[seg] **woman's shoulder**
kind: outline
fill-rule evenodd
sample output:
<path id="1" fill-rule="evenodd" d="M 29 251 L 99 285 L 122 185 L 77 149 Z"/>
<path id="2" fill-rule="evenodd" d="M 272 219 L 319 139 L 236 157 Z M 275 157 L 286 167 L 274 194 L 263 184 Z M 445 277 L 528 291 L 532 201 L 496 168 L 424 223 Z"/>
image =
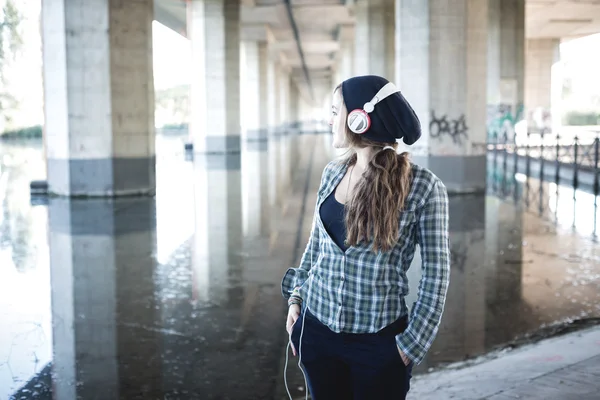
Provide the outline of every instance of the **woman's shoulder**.
<path id="1" fill-rule="evenodd" d="M 323 170 L 322 177 L 322 183 L 326 182 L 332 179 L 338 173 L 344 168 L 346 167 L 346 162 L 342 160 L 332 160 L 327 163 Z"/>
<path id="2" fill-rule="evenodd" d="M 412 173 L 413 177 L 417 178 L 421 180 L 433 183 L 437 182 L 441 182 L 440 178 L 434 173 L 429 169 L 420 165 L 411 162 Z"/>
<path id="3" fill-rule="evenodd" d="M 411 191 L 414 197 L 424 201 L 428 198 L 432 191 L 436 187 L 444 189 L 446 188 L 442 181 L 437 175 L 427 168 L 411 162 L 412 172 L 412 189 Z"/>

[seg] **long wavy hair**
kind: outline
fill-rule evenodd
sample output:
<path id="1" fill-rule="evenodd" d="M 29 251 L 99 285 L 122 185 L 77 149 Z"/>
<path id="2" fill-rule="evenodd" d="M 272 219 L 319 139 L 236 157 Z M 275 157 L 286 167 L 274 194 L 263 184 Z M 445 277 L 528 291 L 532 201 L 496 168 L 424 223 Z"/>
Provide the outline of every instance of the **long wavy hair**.
<path id="1" fill-rule="evenodd" d="M 412 171 L 408 151 L 399 154 L 395 151 L 386 150 L 381 151 L 384 146 L 392 146 L 396 151 L 398 143 L 384 143 L 372 141 L 350 131 L 346 123 L 345 136 L 351 152 L 345 161 L 349 166 L 356 165 L 357 155 L 353 149 L 371 147 L 379 149 L 370 161 L 354 191 L 354 195 L 346 201 L 345 223 L 347 231 L 346 244 L 353 247 L 363 241 L 372 241 L 372 248 L 374 252 L 383 251 L 390 251 L 398 241 L 399 229 L 399 218 L 410 190 L 412 179 Z M 341 90 L 341 84 L 334 91 Z"/>

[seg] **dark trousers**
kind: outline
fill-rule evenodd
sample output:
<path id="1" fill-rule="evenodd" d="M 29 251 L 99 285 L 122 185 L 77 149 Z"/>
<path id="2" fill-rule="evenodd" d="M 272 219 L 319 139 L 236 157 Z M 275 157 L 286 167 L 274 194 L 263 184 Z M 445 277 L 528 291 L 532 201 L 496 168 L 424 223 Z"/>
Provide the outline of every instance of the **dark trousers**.
<path id="1" fill-rule="evenodd" d="M 307 378 L 308 388 L 313 400 L 395 400 L 405 399 L 408 392 L 412 370 L 412 363 L 405 367 L 395 342 L 395 336 L 405 330 L 407 325 L 407 318 L 402 318 L 376 333 L 366 334 L 334 333 L 306 309 L 297 320 L 292 329 L 292 343 L 301 353 L 301 362 Z M 302 333 L 302 343 L 299 342 Z M 302 332 L 303 319 L 305 319 Z"/>

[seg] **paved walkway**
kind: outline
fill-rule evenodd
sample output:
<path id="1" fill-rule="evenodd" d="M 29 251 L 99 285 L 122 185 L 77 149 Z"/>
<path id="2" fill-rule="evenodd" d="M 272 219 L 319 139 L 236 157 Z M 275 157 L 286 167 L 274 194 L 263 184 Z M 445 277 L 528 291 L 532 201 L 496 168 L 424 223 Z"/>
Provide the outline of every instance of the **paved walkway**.
<path id="1" fill-rule="evenodd" d="M 513 399 L 576 400 L 600 399 L 600 326 L 549 339 L 500 354 L 496 358 L 466 367 L 452 367 L 429 374 L 419 375 L 413 379 L 408 400 L 444 399 L 468 400 L 477 399 L 504 400 Z"/>

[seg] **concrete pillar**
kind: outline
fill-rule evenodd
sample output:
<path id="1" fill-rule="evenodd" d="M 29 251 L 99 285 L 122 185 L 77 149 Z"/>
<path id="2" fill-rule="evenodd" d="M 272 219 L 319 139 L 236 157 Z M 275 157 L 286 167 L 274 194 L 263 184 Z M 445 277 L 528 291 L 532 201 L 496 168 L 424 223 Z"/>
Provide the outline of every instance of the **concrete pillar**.
<path id="1" fill-rule="evenodd" d="M 354 76 L 354 44 L 344 40 L 341 44 L 340 53 L 340 57 L 337 68 L 336 72 L 336 76 L 334 86 L 336 86 L 340 84 L 344 81 Z"/>
<path id="2" fill-rule="evenodd" d="M 524 100 L 524 93 L 525 71 L 524 62 L 525 52 L 524 48 L 525 36 L 525 0 L 489 0 L 488 25 L 488 93 L 487 97 L 488 111 L 487 120 L 488 142 L 510 142 L 514 141 L 516 131 L 521 135 L 526 135 Z"/>
<path id="3" fill-rule="evenodd" d="M 268 107 L 270 111 L 268 119 L 269 121 L 269 136 L 268 140 L 269 154 L 269 199 L 272 206 L 279 204 L 280 182 L 281 172 L 279 169 L 280 150 L 279 119 L 280 95 L 278 74 L 279 68 L 277 63 L 270 53 L 268 68 Z"/>
<path id="4" fill-rule="evenodd" d="M 422 138 L 414 145 L 404 149 L 411 152 L 413 161 L 429 168 L 443 180 L 450 192 L 477 192 L 485 190 L 486 174 L 485 143 L 486 103 L 487 1 L 458 0 L 450 7 L 442 0 L 396 0 L 396 69 L 397 83 L 419 117 L 422 128 Z"/>
<path id="5" fill-rule="evenodd" d="M 300 95 L 298 89 L 294 80 L 290 78 L 289 81 L 289 101 L 288 105 L 289 111 L 289 121 L 292 123 L 297 123 L 300 119 Z"/>
<path id="6" fill-rule="evenodd" d="M 45 131 L 45 142 L 49 191 L 55 194 L 69 196 L 95 196 L 152 195 L 155 190 L 155 163 L 154 100 L 152 46 L 153 0 L 146 0 L 131 2 L 103 0 L 92 2 L 74 2 L 63 0 L 43 1 L 42 17 Z"/>
<path id="7" fill-rule="evenodd" d="M 355 7 L 356 22 L 355 29 L 354 74 L 359 75 L 372 74 L 382 76 L 392 81 L 395 79 L 394 56 L 395 43 L 394 0 L 357 0 Z"/>
<path id="8" fill-rule="evenodd" d="M 288 99 L 289 95 L 289 74 L 286 68 L 280 63 L 277 76 L 278 81 L 279 97 L 279 106 L 278 108 L 279 112 L 278 125 L 284 129 L 288 121 L 289 109 L 289 103 Z"/>
<path id="9" fill-rule="evenodd" d="M 300 132 L 300 127 L 299 123 L 300 119 L 300 95 L 297 87 L 294 81 L 290 78 L 289 83 L 289 116 L 290 128 L 289 132 L 290 136 L 290 161 L 291 165 L 297 165 L 299 158 L 299 143 L 298 139 Z"/>
<path id="10" fill-rule="evenodd" d="M 190 134 L 192 138 L 195 152 L 207 155 L 210 163 L 216 167 L 239 168 L 241 143 L 240 89 L 240 0 L 192 0 L 190 4 L 190 34 L 192 49 L 193 76 L 191 87 L 191 115 Z"/>
<path id="11" fill-rule="evenodd" d="M 164 364 L 157 354 L 161 354 L 162 333 L 145 327 L 156 326 L 159 319 L 161 303 L 155 295 L 156 260 L 153 256 L 156 249 L 156 213 L 153 200 L 121 200 L 117 203 L 110 200 L 99 199 L 73 203 L 68 199 L 55 198 L 49 200 L 48 209 L 49 235 L 48 239 L 52 294 L 52 344 L 53 348 L 52 373 L 57 379 L 53 380 L 53 398 L 61 400 L 80 398 L 129 398 L 132 394 L 126 388 L 135 388 L 137 395 L 146 398 L 162 393 L 164 388 L 162 380 Z M 125 213 L 118 210 L 131 210 Z M 143 369 L 145 374 L 138 374 Z"/>
<path id="12" fill-rule="evenodd" d="M 332 86 L 336 86 L 340 84 L 345 80 L 354 76 L 355 52 L 355 42 L 354 27 L 350 26 L 341 26 L 339 33 L 340 50 L 339 53 L 337 67 L 335 73 L 335 79 Z M 393 60 L 395 58 L 389 57 Z"/>
<path id="13" fill-rule="evenodd" d="M 242 42 L 241 85 L 242 97 L 245 101 L 242 110 L 242 208 L 244 235 L 250 237 L 256 237 L 268 233 L 268 196 L 269 186 L 268 156 L 267 152 L 268 146 L 269 108 L 266 102 L 268 98 L 268 66 L 269 62 L 268 47 L 267 42 L 246 41 Z"/>
<path id="14" fill-rule="evenodd" d="M 291 149 L 291 139 L 289 127 L 289 102 L 290 80 L 289 71 L 283 67 L 279 69 L 278 78 L 279 82 L 278 86 L 280 95 L 279 120 L 279 130 L 280 142 L 279 169 L 281 173 L 280 178 L 280 184 L 281 198 L 285 199 L 289 197 L 284 194 L 288 192 L 291 182 L 291 159 L 290 155 Z"/>
<path id="15" fill-rule="evenodd" d="M 268 139 L 269 116 L 270 110 L 266 103 L 269 95 L 268 68 L 269 59 L 268 56 L 268 46 L 266 42 L 248 41 L 243 41 L 242 45 L 240 69 L 241 85 L 240 89 L 241 97 L 245 99 L 241 112 L 242 142 L 246 142 L 252 148 L 263 146 L 257 143 L 263 143 Z"/>
<path id="16" fill-rule="evenodd" d="M 534 131 L 543 128 L 557 131 L 561 124 L 561 115 L 562 79 L 560 64 L 560 38 L 545 38 L 543 39 L 530 39 L 526 40 L 525 61 L 525 107 L 527 111 L 528 128 Z"/>

